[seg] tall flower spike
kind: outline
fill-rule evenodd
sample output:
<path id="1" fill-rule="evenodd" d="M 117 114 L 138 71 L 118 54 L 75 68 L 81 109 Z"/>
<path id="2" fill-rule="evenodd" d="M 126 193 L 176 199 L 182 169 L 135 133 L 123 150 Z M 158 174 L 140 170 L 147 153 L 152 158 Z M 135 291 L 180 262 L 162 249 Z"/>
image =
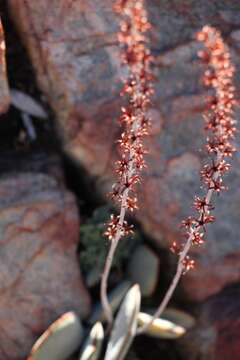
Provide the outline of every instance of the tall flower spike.
<path id="1" fill-rule="evenodd" d="M 182 275 L 193 268 L 195 264 L 188 254 L 192 245 L 198 246 L 203 244 L 206 229 L 206 225 L 216 221 L 211 212 L 214 208 L 211 202 L 213 193 L 220 194 L 225 188 L 223 181 L 223 176 L 229 171 L 230 165 L 226 162 L 225 158 L 233 156 L 234 148 L 231 142 L 236 131 L 235 122 L 233 115 L 234 106 L 236 103 L 234 95 L 235 89 L 233 85 L 233 77 L 235 69 L 231 62 L 229 49 L 222 39 L 220 34 L 215 28 L 208 26 L 204 26 L 202 30 L 197 34 L 197 40 L 204 43 L 205 50 L 200 52 L 199 56 L 208 67 L 204 75 L 204 84 L 211 87 L 215 90 L 215 95 L 212 101 L 211 107 L 204 116 L 206 124 L 205 128 L 207 132 L 207 144 L 206 146 L 208 153 L 211 157 L 209 163 L 204 166 L 201 172 L 203 184 L 206 189 L 206 194 L 201 197 L 196 197 L 193 206 L 197 214 L 195 217 L 189 217 L 183 221 L 181 226 L 184 230 L 184 237 L 188 240 L 179 246 L 175 241 L 170 249 L 175 252 L 178 251 L 179 259 L 176 273 L 162 301 L 150 322 L 140 329 L 138 333 L 144 332 L 156 318 L 160 317 L 170 300 Z"/>
<path id="2" fill-rule="evenodd" d="M 116 173 L 118 177 L 117 181 L 113 188 L 112 197 L 120 206 L 120 214 L 116 217 L 112 216 L 106 230 L 105 234 L 108 238 L 110 242 L 110 247 L 103 272 L 101 284 L 101 301 L 108 321 L 111 325 L 112 319 L 112 312 L 107 297 L 107 283 L 113 257 L 119 241 L 124 236 L 132 232 L 132 226 L 127 225 L 125 218 L 127 210 L 131 212 L 138 209 L 136 190 L 136 186 L 140 181 L 141 171 L 145 166 L 144 156 L 147 152 L 143 143 L 144 137 L 148 135 L 150 123 L 147 113 L 153 89 L 151 82 L 153 78 L 150 70 L 152 59 L 150 52 L 147 46 L 147 40 L 146 33 L 151 26 L 148 22 L 143 0 L 118 0 L 115 5 L 115 10 L 121 17 L 120 30 L 118 34 L 118 38 L 121 51 L 122 64 L 128 66 L 129 71 L 129 75 L 124 84 L 121 95 L 126 96 L 128 103 L 127 107 L 122 107 L 119 122 L 124 127 L 118 143 L 117 141 L 121 159 L 116 162 Z"/>
<path id="3" fill-rule="evenodd" d="M 189 224 L 184 235 L 188 238 L 191 245 L 200 245 L 204 242 L 203 235 L 206 231 L 206 225 L 214 222 L 215 218 L 211 213 L 214 208 L 210 201 L 214 192 L 218 194 L 226 188 L 223 182 L 223 176 L 230 170 L 230 165 L 225 158 L 232 156 L 234 148 L 231 142 L 236 131 L 235 122 L 233 118 L 233 110 L 235 103 L 234 93 L 235 91 L 232 81 L 235 69 L 231 62 L 229 50 L 227 46 L 223 41 L 219 32 L 215 29 L 209 26 L 205 26 L 197 35 L 197 40 L 203 42 L 205 49 L 199 52 L 199 56 L 208 67 L 204 74 L 203 81 L 206 86 L 214 88 L 215 94 L 210 109 L 204 114 L 205 124 L 205 129 L 207 133 L 207 142 L 206 147 L 207 151 L 210 156 L 210 161 L 204 165 L 200 173 L 203 184 L 207 191 L 204 197 L 195 197 L 193 206 L 197 214 L 191 224 L 188 219 L 182 222 Z M 184 272 L 191 269 L 188 267 Z"/>

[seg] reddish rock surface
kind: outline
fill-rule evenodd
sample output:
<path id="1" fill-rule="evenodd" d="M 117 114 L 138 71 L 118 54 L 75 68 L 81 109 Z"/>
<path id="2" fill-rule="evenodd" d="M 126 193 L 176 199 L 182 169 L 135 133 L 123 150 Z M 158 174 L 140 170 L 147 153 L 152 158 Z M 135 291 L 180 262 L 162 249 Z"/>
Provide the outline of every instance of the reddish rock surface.
<path id="1" fill-rule="evenodd" d="M 1 22 L 1 18 L 0 21 L 0 114 L 6 111 L 9 105 L 10 99 L 8 84 L 6 72 L 5 52 L 5 46 L 4 35 L 2 26 Z"/>
<path id="2" fill-rule="evenodd" d="M 89 296 L 83 285 L 76 256 L 76 246 L 78 241 L 79 227 L 79 220 L 77 207 L 73 195 L 65 189 L 57 184 L 55 179 L 46 175 L 34 173 L 18 173 L 20 174 L 0 178 L 0 194 L 1 198 L 0 207 L 0 309 L 0 360 L 16 360 L 25 359 L 35 340 L 50 324 L 66 311 L 75 310 L 81 317 L 85 317 L 90 311 L 90 301 Z"/>
<path id="3" fill-rule="evenodd" d="M 240 360 L 240 341 L 239 337 L 240 327 L 240 305 L 239 301 L 240 293 L 240 289 L 239 284 L 225 289 L 220 293 L 212 297 L 201 305 L 196 311 L 198 319 L 197 326 L 179 342 L 179 347 L 183 352 L 183 358 L 187 360 Z"/>
<path id="4" fill-rule="evenodd" d="M 89 174 L 95 178 L 97 187 L 102 194 L 106 193 L 113 181 L 113 163 L 116 156 L 115 141 L 119 132 L 116 120 L 120 105 L 119 91 L 121 87 L 120 76 L 125 72 L 120 68 L 119 54 L 116 44 L 117 21 L 112 11 L 113 0 L 54 0 L 50 2 L 46 0 L 7 0 L 12 16 L 27 48 L 37 73 L 38 81 L 56 114 L 59 130 L 66 150 L 86 168 Z M 168 247 L 170 242 L 178 237 L 178 224 L 181 219 L 190 214 L 193 196 L 199 189 L 199 167 L 205 156 L 199 150 L 203 142 L 203 123 L 201 114 L 206 104 L 206 93 L 199 80 L 203 69 L 196 56 L 198 46 L 194 40 L 194 33 L 207 23 L 214 25 L 222 31 L 226 40 L 230 45 L 234 61 L 237 67 L 236 84 L 239 91 L 239 47 L 238 38 L 240 26 L 239 14 L 240 3 L 233 0 L 168 1 L 162 0 L 148 0 L 147 4 L 153 29 L 151 35 L 151 43 L 152 51 L 156 58 L 156 93 L 151 110 L 154 115 L 154 125 L 152 137 L 149 142 L 150 152 L 148 169 L 140 193 L 141 208 L 137 216 L 146 232 L 162 246 Z M 195 254 L 198 265 L 195 271 L 184 277 L 183 284 L 187 294 L 192 299 L 199 300 L 217 292 L 226 284 L 240 280 L 240 274 L 229 259 L 239 262 L 240 244 L 239 239 L 239 210 L 240 202 L 239 179 L 240 174 L 239 157 L 236 156 L 233 170 L 228 179 L 230 191 L 217 200 L 216 213 L 217 221 L 209 230 L 206 248 Z"/>

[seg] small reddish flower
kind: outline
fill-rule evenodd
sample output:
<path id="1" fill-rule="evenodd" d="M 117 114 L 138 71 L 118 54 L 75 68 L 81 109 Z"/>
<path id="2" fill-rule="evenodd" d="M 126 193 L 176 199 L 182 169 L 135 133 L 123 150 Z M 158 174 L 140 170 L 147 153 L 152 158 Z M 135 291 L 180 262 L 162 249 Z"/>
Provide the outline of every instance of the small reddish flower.
<path id="1" fill-rule="evenodd" d="M 204 242 L 203 238 L 204 234 L 197 231 L 194 231 L 192 237 L 193 235 L 192 239 L 192 243 L 195 245 L 199 246 L 203 244 Z"/>
<path id="2" fill-rule="evenodd" d="M 182 262 L 183 266 L 183 275 L 185 275 L 189 270 L 193 269 L 195 265 L 195 261 L 188 256 L 186 256 L 183 260 Z"/>
<path id="3" fill-rule="evenodd" d="M 131 145 L 130 141 L 130 137 L 128 133 L 127 132 L 123 132 L 121 135 L 121 139 L 117 140 L 118 144 L 119 142 L 120 148 L 122 148 L 124 152 L 128 153 Z"/>
<path id="4" fill-rule="evenodd" d="M 213 223 L 215 220 L 215 216 L 211 215 L 205 215 L 204 218 L 204 224 Z"/>
<path id="5" fill-rule="evenodd" d="M 122 236 L 128 236 L 134 233 L 133 228 L 135 227 L 132 225 L 128 225 L 127 221 L 124 220 L 124 221 L 121 228 Z"/>
<path id="6" fill-rule="evenodd" d="M 227 142 L 222 150 L 223 156 L 226 157 L 232 157 L 234 152 L 236 152 L 236 148 L 231 144 Z"/>
<path id="7" fill-rule="evenodd" d="M 122 159 L 117 161 L 116 164 L 116 173 L 120 175 L 118 176 L 121 176 L 128 170 L 129 162 L 125 157 L 122 157 Z"/>
<path id="8" fill-rule="evenodd" d="M 126 108 L 122 107 L 122 114 L 120 118 L 120 122 L 123 123 L 125 123 L 131 125 L 134 121 L 135 120 L 134 113 L 132 108 Z"/>
<path id="9" fill-rule="evenodd" d="M 126 201 L 126 208 L 132 212 L 133 211 L 138 209 L 137 200 L 137 198 L 135 197 L 132 198 L 128 197 Z"/>
<path id="10" fill-rule="evenodd" d="M 223 182 L 221 178 L 218 180 L 210 180 L 212 181 L 208 183 L 208 186 L 209 190 L 213 190 L 214 191 L 218 194 L 222 191 L 227 189 L 225 185 L 224 186 Z"/>
<path id="11" fill-rule="evenodd" d="M 175 254 L 179 254 L 181 250 L 181 246 L 179 244 L 178 245 L 176 241 L 174 241 L 171 246 L 170 249 L 171 252 Z"/>
<path id="12" fill-rule="evenodd" d="M 112 190 L 109 194 L 109 195 L 112 200 L 115 199 L 119 199 L 117 198 L 121 197 L 120 192 L 119 184 L 115 183 L 114 185 L 113 183 Z"/>
<path id="13" fill-rule="evenodd" d="M 119 220 L 119 216 L 116 216 L 112 214 L 110 218 L 110 220 L 108 224 L 107 223 L 107 228 L 105 232 L 104 233 L 105 236 L 108 237 L 109 241 L 111 241 L 116 235 L 118 228 Z"/>
<path id="14" fill-rule="evenodd" d="M 214 206 L 212 204 L 208 203 L 207 202 L 205 197 L 203 198 L 197 197 L 196 195 L 194 202 L 194 208 L 198 211 L 204 211 L 202 212 L 210 211 L 214 209 Z"/>
<path id="15" fill-rule="evenodd" d="M 127 178 L 123 184 L 124 188 L 127 189 L 133 189 L 133 186 L 140 182 L 140 176 L 138 175 L 134 175 L 129 178 Z"/>
<path id="16" fill-rule="evenodd" d="M 187 231 L 195 225 L 196 225 L 196 221 L 193 217 L 189 216 L 189 217 L 181 222 L 180 226 L 181 228 L 185 228 Z"/>
<path id="17" fill-rule="evenodd" d="M 202 228 L 202 229 L 205 233 L 206 231 L 205 225 L 209 223 L 211 223 L 215 221 L 215 217 L 211 215 L 205 215 L 204 211 L 203 213 L 202 211 L 199 219 L 196 219 L 197 224 L 197 228 Z"/>

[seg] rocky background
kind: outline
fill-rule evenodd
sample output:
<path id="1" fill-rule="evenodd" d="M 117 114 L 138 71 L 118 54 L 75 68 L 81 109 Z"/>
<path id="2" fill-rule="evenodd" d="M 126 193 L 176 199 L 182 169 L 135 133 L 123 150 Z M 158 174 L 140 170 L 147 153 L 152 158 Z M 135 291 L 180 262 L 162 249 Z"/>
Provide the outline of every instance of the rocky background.
<path id="1" fill-rule="evenodd" d="M 92 262 L 83 257 L 90 240 L 96 245 L 96 237 L 88 235 L 88 230 L 94 232 L 96 209 L 107 202 L 106 194 L 114 181 L 113 165 L 117 156 L 115 143 L 120 131 L 116 121 L 122 101 L 119 95 L 123 70 L 120 65 L 116 36 L 118 22 L 112 11 L 113 0 L 5 0 L 0 6 L 0 14 L 3 26 L 0 30 L 0 151 L 0 292 L 0 359 L 24 359 L 29 352 L 33 343 L 49 324 L 66 311 L 75 309 L 84 321 L 91 311 L 90 303 L 96 303 L 98 296 L 97 285 L 100 269 L 96 281 L 88 266 Z M 152 53 L 155 57 L 156 91 L 151 110 L 153 126 L 149 144 L 148 165 L 140 191 L 140 208 L 134 220 L 142 240 L 135 240 L 135 264 L 126 253 L 119 260 L 120 264 L 130 263 L 128 272 L 137 280 L 146 251 L 141 251 L 140 246 L 147 246 L 152 265 L 146 287 L 146 305 L 156 306 L 174 273 L 175 257 L 168 252 L 169 244 L 178 237 L 178 222 L 191 212 L 191 205 L 194 194 L 199 193 L 199 170 L 205 154 L 200 151 L 204 140 L 202 114 L 207 104 L 207 92 L 201 84 L 200 77 L 204 70 L 197 57 L 198 46 L 193 35 L 205 24 L 215 25 L 222 33 L 231 50 L 236 69 L 236 84 L 238 101 L 240 84 L 240 3 L 235 0 L 148 0 L 147 4 L 152 30 L 150 36 Z M 237 152 L 228 180 L 229 191 L 216 200 L 216 223 L 209 227 L 206 246 L 193 254 L 198 266 L 184 277 L 173 301 L 174 305 L 193 314 L 197 324 L 184 338 L 174 343 L 145 339 L 145 355 L 140 338 L 135 341 L 130 359 L 147 359 L 151 348 L 153 359 L 159 359 L 161 354 L 165 359 L 214 360 L 240 359 L 240 246 L 239 231 L 240 209 L 240 158 Z M 122 267 L 116 265 L 110 285 L 114 285 L 125 277 Z M 82 279 L 76 254 L 77 246 L 80 253 L 80 266 L 86 276 Z"/>

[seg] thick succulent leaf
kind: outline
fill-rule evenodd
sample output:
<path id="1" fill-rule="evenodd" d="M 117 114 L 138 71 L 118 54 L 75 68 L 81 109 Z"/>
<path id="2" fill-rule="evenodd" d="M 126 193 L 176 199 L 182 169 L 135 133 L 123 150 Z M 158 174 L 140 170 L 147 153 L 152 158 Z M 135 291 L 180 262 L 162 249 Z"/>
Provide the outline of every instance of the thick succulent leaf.
<path id="1" fill-rule="evenodd" d="M 145 334 L 151 336 L 167 339 L 175 339 L 180 337 L 185 334 L 186 330 L 185 328 L 170 321 L 159 318 L 155 319 L 148 329 L 146 330 Z M 138 315 L 138 325 L 140 326 L 144 326 L 144 325 L 149 323 L 152 317 L 151 315 L 141 312 Z"/>
<path id="2" fill-rule="evenodd" d="M 38 103 L 35 99 L 19 90 L 15 89 L 11 89 L 10 93 L 11 95 L 11 102 L 13 106 L 14 106 L 21 111 L 33 116 L 44 119 L 46 119 L 48 116 L 42 105 Z"/>
<path id="3" fill-rule="evenodd" d="M 151 296 L 155 289 L 158 281 L 159 269 L 160 262 L 158 257 L 149 247 L 144 245 L 140 245 L 134 252 L 129 262 L 127 272 L 129 277 L 133 283 L 138 283 L 140 287 L 142 297 L 143 296 Z"/>
<path id="4" fill-rule="evenodd" d="M 98 321 L 93 327 L 90 332 L 89 336 L 83 347 L 79 360 L 95 360 L 99 359 L 102 347 L 103 340 L 104 338 L 104 330 L 102 324 Z"/>
<path id="5" fill-rule="evenodd" d="M 77 315 L 73 312 L 66 313 L 53 323 L 41 336 L 34 345 L 29 356 L 27 360 L 67 360 L 69 356 L 77 350 L 81 343 L 83 331 L 81 323 Z"/>
<path id="6" fill-rule="evenodd" d="M 121 302 L 129 289 L 131 285 L 130 281 L 125 280 L 110 292 L 109 297 L 109 301 L 113 312 L 115 312 L 118 308 Z M 101 303 L 97 304 L 89 320 L 89 324 L 93 324 L 98 321 L 104 322 L 106 320 L 104 312 Z"/>
<path id="7" fill-rule="evenodd" d="M 116 319 L 114 323 L 113 328 L 107 348 L 104 360 L 120 360 L 124 359 L 126 355 L 136 333 L 137 325 L 137 319 L 140 308 L 141 296 L 139 287 L 138 283 L 129 290 L 118 312 Z"/>
<path id="8" fill-rule="evenodd" d="M 178 309 L 172 308 L 168 308 L 163 312 L 162 317 L 163 319 L 168 320 L 179 325 L 183 327 L 187 330 L 191 329 L 194 325 L 195 325 L 196 321 L 192 315 L 184 311 Z"/>

